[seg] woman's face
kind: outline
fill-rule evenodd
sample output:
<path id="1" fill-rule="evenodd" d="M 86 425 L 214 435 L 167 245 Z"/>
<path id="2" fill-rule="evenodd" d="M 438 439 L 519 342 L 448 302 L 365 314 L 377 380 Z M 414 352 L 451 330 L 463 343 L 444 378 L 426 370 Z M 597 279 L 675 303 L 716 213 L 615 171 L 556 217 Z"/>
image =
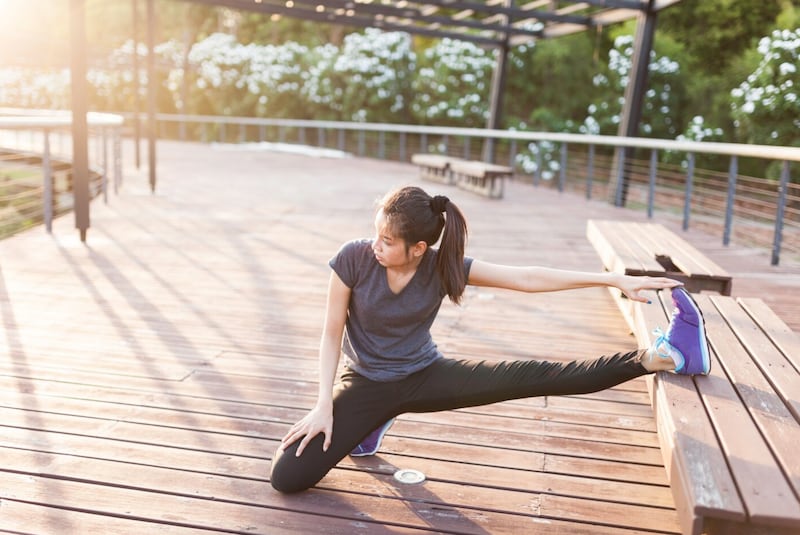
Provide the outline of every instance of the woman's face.
<path id="1" fill-rule="evenodd" d="M 400 267 L 408 264 L 412 259 L 412 255 L 406 245 L 406 242 L 402 239 L 393 235 L 390 231 L 384 211 L 382 209 L 377 212 L 374 223 L 376 234 L 373 245 L 373 251 L 378 262 L 385 267 Z"/>

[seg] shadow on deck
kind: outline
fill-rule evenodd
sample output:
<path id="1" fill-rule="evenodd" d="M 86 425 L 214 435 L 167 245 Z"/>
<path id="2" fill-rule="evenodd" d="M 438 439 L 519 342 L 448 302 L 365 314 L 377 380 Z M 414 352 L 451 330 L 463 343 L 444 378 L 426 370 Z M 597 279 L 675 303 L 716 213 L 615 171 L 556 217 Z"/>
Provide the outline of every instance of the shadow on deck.
<path id="1" fill-rule="evenodd" d="M 313 405 L 316 392 L 316 349 L 323 317 L 329 258 L 346 239 L 371 235 L 374 201 L 391 187 L 419 181 L 412 165 L 361 159 L 320 159 L 297 155 L 232 151 L 202 145 L 161 143 L 158 193 L 147 191 L 145 174 L 128 169 L 124 190 L 107 205 L 95 200 L 87 245 L 80 243 L 70 215 L 56 221 L 52 236 L 37 228 L 0 242 L 0 388 L 3 394 L 0 440 L 0 530 L 42 533 L 422 533 L 674 533 L 679 530 L 643 381 L 637 380 L 598 394 L 576 397 L 540 398 L 452 412 L 401 416 L 387 436 L 381 454 L 371 459 L 347 459 L 314 489 L 301 495 L 281 496 L 268 485 L 269 459 L 289 425 Z M 531 296 L 469 288 L 463 307 L 444 305 L 433 333 L 446 355 L 481 358 L 588 357 L 633 347 L 635 342 L 609 294 L 600 288 Z M 574 196 L 512 183 L 501 202 L 443 186 L 423 184 L 428 191 L 448 194 L 463 210 L 471 223 L 470 255 L 493 261 L 597 270 L 602 266 L 584 234 L 587 218 L 641 219 L 645 216 Z M 767 252 L 718 246 L 715 238 L 691 231 L 686 237 L 734 275 L 734 295 L 759 295 L 797 331 L 799 271 L 792 267 L 770 268 Z M 402 485 L 391 477 L 398 468 L 420 469 L 428 478 L 423 485 Z"/>

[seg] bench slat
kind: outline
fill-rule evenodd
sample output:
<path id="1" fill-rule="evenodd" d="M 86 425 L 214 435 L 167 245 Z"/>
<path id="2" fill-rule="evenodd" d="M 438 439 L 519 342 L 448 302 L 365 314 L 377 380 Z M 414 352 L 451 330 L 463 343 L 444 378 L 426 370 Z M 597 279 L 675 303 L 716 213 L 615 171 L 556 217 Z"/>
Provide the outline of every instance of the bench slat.
<path id="1" fill-rule="evenodd" d="M 623 238 L 628 249 L 638 260 L 641 264 L 643 269 L 643 274 L 658 276 L 662 276 L 665 272 L 665 268 L 657 260 L 656 255 L 652 252 L 648 242 L 643 239 L 650 231 L 649 228 L 650 224 L 615 222 L 610 222 L 608 229 L 610 232 Z"/>
<path id="2" fill-rule="evenodd" d="M 713 350 L 711 374 L 706 378 L 698 378 L 696 382 L 725 453 L 750 518 L 756 522 L 780 525 L 800 524 L 800 506 L 784 473 L 773 459 L 768 437 L 773 435 L 774 443 L 780 443 L 780 431 L 790 431 L 792 427 L 769 421 L 773 418 L 790 422 L 794 427 L 794 420 L 766 382 L 742 347 L 722 314 L 716 310 L 709 296 L 696 295 L 696 299 L 703 310 L 710 341 Z M 732 298 L 714 297 L 714 303 L 736 304 Z M 790 459 L 785 460 L 791 465 L 797 465 Z"/>
<path id="3" fill-rule="evenodd" d="M 664 254 L 670 257 L 675 265 L 683 272 L 691 277 L 705 277 L 718 279 L 726 277 L 730 280 L 730 275 L 723 269 L 690 244 L 662 226 L 654 224 L 648 231 L 648 236 L 660 245 Z M 726 295 L 730 294 L 729 290 Z"/>
<path id="4" fill-rule="evenodd" d="M 609 221 L 589 220 L 587 224 L 587 237 L 599 254 L 602 262 L 608 271 L 632 274 L 645 274 L 646 270 L 638 258 L 630 249 L 624 238 L 617 233 L 612 231 Z"/>
<path id="5" fill-rule="evenodd" d="M 800 337 L 773 311 L 766 304 L 761 298 L 738 298 L 737 300 L 742 307 L 761 328 L 772 342 L 796 370 L 800 374 Z"/>
<path id="6" fill-rule="evenodd" d="M 746 520 L 746 513 L 713 428 L 707 416 L 703 401 L 690 377 L 663 372 L 655 375 L 653 382 L 653 394 L 659 437 L 662 442 L 662 453 L 684 533 L 701 533 L 704 517 L 711 514 L 719 518 L 740 522 Z M 639 347 L 648 347 L 654 338 L 650 330 L 655 326 L 666 327 L 669 317 L 665 310 L 671 310 L 671 300 L 668 292 L 659 292 L 660 300 L 656 300 L 650 305 L 637 303 L 635 314 L 641 321 L 636 322 L 634 327 Z"/>

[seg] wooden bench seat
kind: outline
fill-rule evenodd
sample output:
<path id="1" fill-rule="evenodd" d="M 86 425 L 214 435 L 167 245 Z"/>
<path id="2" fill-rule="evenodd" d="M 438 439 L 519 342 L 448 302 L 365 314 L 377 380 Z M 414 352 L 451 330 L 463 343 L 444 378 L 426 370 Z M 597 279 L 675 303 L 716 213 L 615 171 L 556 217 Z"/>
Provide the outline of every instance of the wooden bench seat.
<path id="1" fill-rule="evenodd" d="M 414 154 L 411 162 L 420 167 L 420 174 L 423 179 L 456 186 L 460 188 L 478 193 L 491 198 L 502 198 L 504 193 L 504 180 L 513 176 L 513 168 L 479 161 L 466 160 L 445 155 L 433 154 Z"/>
<path id="2" fill-rule="evenodd" d="M 710 376 L 695 378 L 664 372 L 648 378 L 663 457 L 683 532 L 687 534 L 761 534 L 784 535 L 800 533 L 800 455 L 796 454 L 800 443 L 800 339 L 761 299 L 694 294 L 704 313 L 712 361 Z M 667 328 L 672 307 L 668 292 L 662 292 L 652 305 L 619 301 L 641 348 L 651 345 L 654 327 Z"/>
<path id="3" fill-rule="evenodd" d="M 414 154 L 412 157 L 412 163 L 416 165 L 420 168 L 420 175 L 423 179 L 446 184 L 451 185 L 455 184 L 455 179 L 450 171 L 451 162 L 462 161 L 458 158 L 439 154 Z"/>
<path id="4" fill-rule="evenodd" d="M 605 268 L 610 271 L 634 275 L 667 276 L 682 281 L 690 292 L 712 291 L 724 295 L 730 295 L 732 288 L 732 278 L 727 272 L 687 242 L 660 224 L 614 221 L 589 220 L 587 224 L 587 237 L 599 254 Z"/>

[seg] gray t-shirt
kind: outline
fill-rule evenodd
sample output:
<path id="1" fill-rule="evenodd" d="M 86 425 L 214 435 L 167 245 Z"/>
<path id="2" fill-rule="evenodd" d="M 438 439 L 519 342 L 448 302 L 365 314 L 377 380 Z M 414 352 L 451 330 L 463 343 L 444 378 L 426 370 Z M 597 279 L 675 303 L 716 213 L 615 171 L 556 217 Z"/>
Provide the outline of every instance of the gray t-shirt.
<path id="1" fill-rule="evenodd" d="M 445 293 L 435 268 L 437 249 L 428 248 L 413 277 L 399 294 L 394 294 L 389 287 L 385 268 L 378 263 L 372 250 L 372 240 L 362 239 L 346 243 L 328 263 L 351 291 L 342 349 L 346 357 L 346 364 L 352 370 L 372 380 L 385 382 L 398 380 L 424 368 L 442 356 L 432 339 L 430 329 L 437 314 Z M 464 267 L 467 277 L 472 263 L 472 258 L 464 257 Z"/>

